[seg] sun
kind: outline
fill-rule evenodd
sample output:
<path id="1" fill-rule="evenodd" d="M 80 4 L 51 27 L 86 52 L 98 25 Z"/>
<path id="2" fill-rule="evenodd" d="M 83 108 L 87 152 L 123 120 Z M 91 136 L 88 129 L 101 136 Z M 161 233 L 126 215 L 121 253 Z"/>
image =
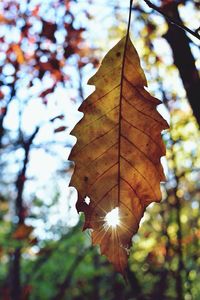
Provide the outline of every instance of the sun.
<path id="1" fill-rule="evenodd" d="M 115 228 L 120 225 L 119 209 L 118 207 L 115 208 L 111 210 L 111 211 L 107 213 L 104 219 L 106 223 L 105 225 L 109 227 Z"/>

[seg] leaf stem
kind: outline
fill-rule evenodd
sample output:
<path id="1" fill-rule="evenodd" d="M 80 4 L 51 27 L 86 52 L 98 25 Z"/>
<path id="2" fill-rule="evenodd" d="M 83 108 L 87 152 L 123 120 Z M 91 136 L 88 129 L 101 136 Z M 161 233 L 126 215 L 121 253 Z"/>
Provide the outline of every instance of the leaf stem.
<path id="1" fill-rule="evenodd" d="M 133 0 L 130 0 L 129 14 L 128 24 L 127 29 L 127 37 L 129 34 L 131 21 L 131 17 L 132 9 Z"/>
<path id="2" fill-rule="evenodd" d="M 121 128 L 122 110 L 122 103 L 123 85 L 123 78 L 125 67 L 125 60 L 127 47 L 128 43 L 129 35 L 131 20 L 132 6 L 133 0 L 130 0 L 129 15 L 127 29 L 126 37 L 124 46 L 124 50 L 122 62 L 121 82 L 120 93 L 119 113 L 119 134 L 118 138 L 119 142 L 118 157 L 118 181 L 119 185 L 118 192 L 118 204 L 120 201 L 120 177 L 121 167 L 120 163 L 121 151 Z"/>

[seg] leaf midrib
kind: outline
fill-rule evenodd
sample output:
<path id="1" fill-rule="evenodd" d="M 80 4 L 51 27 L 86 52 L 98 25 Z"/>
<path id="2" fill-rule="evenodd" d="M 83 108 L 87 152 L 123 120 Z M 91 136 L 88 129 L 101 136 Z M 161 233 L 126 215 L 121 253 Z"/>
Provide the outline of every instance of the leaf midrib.
<path id="1" fill-rule="evenodd" d="M 119 184 L 118 191 L 118 206 L 119 208 L 120 200 L 120 190 L 121 188 L 120 183 L 121 175 L 120 177 L 121 170 L 121 166 L 120 162 L 121 156 L 121 128 L 122 112 L 122 108 L 123 92 L 123 88 L 124 72 L 125 68 L 126 54 L 128 42 L 129 36 L 129 26 L 128 28 L 125 41 L 124 48 L 122 63 L 122 67 L 120 83 L 121 83 L 120 88 L 120 93 L 119 98 L 120 96 L 119 103 L 119 129 L 118 140 L 119 144 L 118 153 L 118 186 Z"/>

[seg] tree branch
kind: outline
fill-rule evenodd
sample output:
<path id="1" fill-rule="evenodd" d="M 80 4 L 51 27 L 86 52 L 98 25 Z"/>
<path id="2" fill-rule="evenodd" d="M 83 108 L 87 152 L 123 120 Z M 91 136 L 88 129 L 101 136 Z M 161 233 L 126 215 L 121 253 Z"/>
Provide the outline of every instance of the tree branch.
<path id="1" fill-rule="evenodd" d="M 7 115 L 8 107 L 10 103 L 13 99 L 15 95 L 15 91 L 16 92 L 14 87 L 13 85 L 11 92 L 10 97 L 3 112 L 0 116 L 0 149 L 2 146 L 2 140 L 5 130 L 3 126 L 3 123 L 6 116 Z"/>
<path id="2" fill-rule="evenodd" d="M 38 132 L 40 128 L 38 127 L 36 127 L 34 131 L 30 137 L 26 140 L 23 141 L 23 148 L 25 152 L 25 153 L 22 170 L 19 173 L 16 183 L 17 190 L 16 207 L 16 215 L 17 215 L 19 219 L 19 223 L 24 223 L 23 206 L 23 201 L 22 196 L 24 188 L 25 178 L 27 166 L 29 158 L 30 149 L 32 145 L 34 139 Z"/>
<path id="3" fill-rule="evenodd" d="M 195 60 L 191 51 L 189 40 L 185 32 L 173 26 L 168 22 L 169 26 L 167 32 L 162 36 L 166 39 L 170 46 L 173 54 L 174 65 L 176 66 L 179 71 L 180 75 L 187 97 L 199 126 L 200 126 L 200 108 L 199 104 L 200 94 L 200 79 L 198 71 L 196 67 Z M 178 7 L 178 3 L 172 2 L 165 6 L 165 12 L 169 15 L 175 20 L 182 24 L 182 21 L 179 14 Z"/>
<path id="4" fill-rule="evenodd" d="M 158 7 L 152 3 L 148 0 L 144 0 L 147 5 L 151 8 L 164 16 L 166 20 L 167 20 L 174 25 L 183 30 L 186 31 L 195 37 L 200 40 L 200 35 L 195 30 L 195 32 L 190 29 L 181 23 L 182 22 L 176 21 L 168 15 L 163 12 L 163 10 L 162 10 Z"/>
<path id="5" fill-rule="evenodd" d="M 18 177 L 16 183 L 17 192 L 17 196 L 15 202 L 15 211 L 16 215 L 18 218 L 17 226 L 24 223 L 25 216 L 24 211 L 23 195 L 27 165 L 28 163 L 30 150 L 34 139 L 38 132 L 40 128 L 36 127 L 35 131 L 32 134 L 28 139 L 23 141 L 23 148 L 25 152 L 25 156 L 24 158 L 22 170 L 19 172 Z M 21 248 L 17 247 L 11 256 L 10 277 L 10 298 L 13 300 L 21 300 L 21 273 L 20 275 L 21 269 Z"/>

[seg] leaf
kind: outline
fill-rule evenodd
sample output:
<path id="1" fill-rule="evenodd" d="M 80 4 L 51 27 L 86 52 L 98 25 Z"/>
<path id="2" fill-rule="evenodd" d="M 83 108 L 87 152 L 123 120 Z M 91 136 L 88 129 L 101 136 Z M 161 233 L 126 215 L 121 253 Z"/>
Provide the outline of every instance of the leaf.
<path id="1" fill-rule="evenodd" d="M 12 236 L 14 239 L 21 240 L 27 239 L 33 230 L 34 228 L 31 226 L 29 226 L 25 224 L 20 224 L 17 228 L 13 233 Z"/>
<path id="2" fill-rule="evenodd" d="M 57 119 L 63 120 L 64 119 L 64 115 L 63 114 L 59 114 L 61 115 L 58 115 L 54 117 L 51 119 L 50 118 L 50 122 L 53 122 Z"/>
<path id="3" fill-rule="evenodd" d="M 53 42 L 55 42 L 56 41 L 55 36 L 56 35 L 54 35 L 57 29 L 57 25 L 53 23 L 45 21 L 46 20 L 42 20 L 42 26 L 43 24 L 42 29 L 41 36 L 44 36 Z"/>
<path id="4" fill-rule="evenodd" d="M 44 97 L 45 97 L 49 94 L 54 92 L 55 86 L 54 84 L 52 87 L 47 89 L 40 94 L 39 97 L 43 98 Z"/>
<path id="5" fill-rule="evenodd" d="M 19 64 L 23 64 L 25 61 L 24 55 L 23 52 L 18 44 L 14 44 L 13 43 L 12 48 L 16 56 L 16 59 Z"/>
<path id="6" fill-rule="evenodd" d="M 125 37 L 106 55 L 97 73 L 90 79 L 88 83 L 96 86 L 96 90 L 80 106 L 79 111 L 84 112 L 84 117 L 71 132 L 78 140 L 70 155 L 69 159 L 75 161 L 75 169 L 70 184 L 76 188 L 78 192 L 77 210 L 85 213 L 85 220 L 84 229 L 92 228 L 92 240 L 94 245 L 99 244 L 101 251 L 114 265 L 117 271 L 124 273 L 127 262 L 132 236 L 138 231 L 139 223 L 147 206 L 153 201 L 157 202 L 161 201 L 160 181 L 164 181 L 165 177 L 159 158 L 165 154 L 165 147 L 161 137 L 161 131 L 169 126 L 156 110 L 156 106 L 162 102 L 151 96 L 144 88 L 147 84 L 144 73 L 140 66 L 139 57 L 129 38 Z M 119 225 L 109 226 L 105 218 L 107 213 L 118 207 L 119 219 Z M 90 197 L 90 201 L 85 200 L 86 196 Z"/>
<path id="7" fill-rule="evenodd" d="M 56 133 L 61 132 L 66 130 L 68 128 L 65 126 L 61 126 L 59 127 L 55 129 L 54 128 L 54 133 Z"/>
<path id="8" fill-rule="evenodd" d="M 1 90 L 0 92 L 0 102 L 3 98 L 4 100 L 4 94 Z"/>

